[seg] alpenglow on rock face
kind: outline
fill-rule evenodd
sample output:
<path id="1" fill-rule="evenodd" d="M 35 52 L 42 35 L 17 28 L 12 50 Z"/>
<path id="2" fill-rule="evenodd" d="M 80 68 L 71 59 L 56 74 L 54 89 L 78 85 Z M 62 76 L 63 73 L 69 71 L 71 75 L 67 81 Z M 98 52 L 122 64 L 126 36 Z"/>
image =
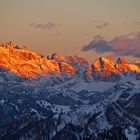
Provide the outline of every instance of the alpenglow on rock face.
<path id="1" fill-rule="evenodd" d="M 0 62 L 0 66 L 14 73 L 19 75 L 19 76 L 28 78 L 33 79 L 37 78 L 39 76 L 43 76 L 48 77 L 46 76 L 52 75 L 59 76 L 61 73 L 60 65 L 64 65 L 62 67 L 62 75 L 63 73 L 67 74 L 71 76 L 74 74 L 74 68 L 71 66 L 67 64 L 68 65 L 61 64 L 59 65 L 56 61 L 47 59 L 48 58 L 43 57 L 38 53 L 30 50 L 26 48 L 21 48 L 21 49 L 17 47 L 12 43 L 11 42 L 6 44 L 1 44 L 0 49 L 0 58 L 1 56 Z M 65 70 L 65 72 L 63 71 Z"/>
<path id="2" fill-rule="evenodd" d="M 140 78 L 139 67 L 135 65 L 127 63 L 122 57 L 118 59 L 115 64 L 109 57 L 101 57 L 94 62 L 90 63 L 84 58 L 77 56 L 65 56 L 54 54 L 51 56 L 44 57 L 36 52 L 28 50 L 27 48 L 20 48 L 12 43 L 11 42 L 6 44 L 0 44 L 0 121 L 0 140 L 106 140 L 140 140 Z"/>
<path id="3" fill-rule="evenodd" d="M 91 77 L 96 80 L 109 80 L 114 81 L 119 79 L 120 74 L 127 72 L 133 72 L 131 73 L 135 72 L 138 73 L 140 72 L 140 68 L 137 66 L 133 64 L 129 64 L 125 61 L 123 57 L 119 57 L 117 61 L 116 62 L 115 64 L 110 58 L 106 57 L 101 57 L 98 59 L 89 66 L 88 67 L 87 72 L 86 70 L 86 75 L 89 77 Z"/>
<path id="4" fill-rule="evenodd" d="M 52 76 L 61 77 L 66 76 L 70 78 L 74 77 L 78 72 L 78 76 L 86 79 L 107 80 L 116 80 L 119 74 L 125 72 L 129 71 L 134 72 L 140 72 L 140 68 L 137 66 L 133 64 L 128 64 L 122 57 L 118 58 L 117 62 L 115 63 L 111 61 L 108 57 L 101 57 L 91 64 L 85 59 L 77 56 L 71 57 L 73 56 L 66 56 L 58 55 L 54 53 L 51 57 L 44 57 L 38 53 L 34 51 L 30 51 L 30 50 L 24 47 L 25 48 L 20 48 L 12 43 L 13 42 L 11 42 L 4 44 L 0 44 L 0 58 L 1 56 L 0 63 L 0 67 L 4 68 L 22 77 L 25 77 L 31 79 L 35 79 L 41 76 L 46 77 L 46 78 Z"/>

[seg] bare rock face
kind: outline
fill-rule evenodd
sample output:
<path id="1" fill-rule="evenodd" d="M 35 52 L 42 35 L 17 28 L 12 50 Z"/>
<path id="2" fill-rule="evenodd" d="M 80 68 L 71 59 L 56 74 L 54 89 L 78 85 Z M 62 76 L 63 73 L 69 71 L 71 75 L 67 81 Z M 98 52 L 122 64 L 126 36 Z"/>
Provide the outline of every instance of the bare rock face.
<path id="1" fill-rule="evenodd" d="M 93 63 L 93 68 L 96 76 L 96 73 L 98 75 L 99 73 L 99 77 L 100 75 L 102 79 L 103 78 L 110 75 L 111 73 L 115 71 L 114 64 L 109 58 L 105 57 L 102 57 L 98 59 Z"/>
<path id="2" fill-rule="evenodd" d="M 132 71 L 135 72 L 133 71 L 138 72 L 139 72 L 140 68 L 139 70 L 139 67 L 133 64 L 129 64 L 125 61 L 123 57 L 119 57 L 115 65 L 115 67 L 118 72 L 123 72 Z"/>
<path id="3" fill-rule="evenodd" d="M 5 44 L 1 45 L 0 50 L 0 55 L 1 57 L 0 62 L 0 66 L 11 71 L 11 72 L 15 73 L 20 76 L 32 79 L 38 78 L 36 77 L 41 76 L 45 76 L 47 77 L 49 75 L 56 75 L 56 76 L 60 74 L 60 68 L 58 63 L 54 60 L 50 60 L 46 58 L 42 58 L 42 56 L 38 53 L 34 51 L 31 51 L 26 48 L 20 48 L 22 49 L 17 48 L 12 42 Z M 64 66 L 64 64 L 62 64 L 63 66 L 61 67 L 63 67 L 61 72 L 64 73 L 74 74 L 74 69 L 72 66 L 68 65 Z"/>
<path id="4" fill-rule="evenodd" d="M 92 63 L 90 67 L 89 66 L 86 72 L 86 77 L 93 77 L 93 79 L 98 80 L 112 80 L 110 81 L 114 80 L 112 81 L 116 80 L 116 70 L 114 66 L 115 65 L 111 59 L 107 57 L 100 57 L 100 58 L 96 60 L 96 61 Z"/>
<path id="5" fill-rule="evenodd" d="M 62 62 L 60 64 L 60 70 L 62 73 L 63 74 L 64 74 L 72 76 L 75 74 L 75 70 L 74 67 L 66 63 Z"/>
<path id="6" fill-rule="evenodd" d="M 123 57 L 118 58 L 118 59 L 115 64 L 110 58 L 106 57 L 101 57 L 94 62 L 90 64 L 85 58 L 77 56 L 65 56 L 58 54 L 55 53 L 50 56 L 52 57 L 44 57 L 38 53 L 34 51 L 32 51 L 25 47 L 21 48 L 17 46 L 11 42 L 4 44 L 0 44 L 0 67 L 10 71 L 22 77 L 28 78 L 31 79 L 35 79 L 38 77 L 42 76 L 47 78 L 47 77 L 51 76 L 62 77 L 67 75 L 67 76 L 71 78 L 72 78 L 76 73 L 78 77 L 82 78 L 84 77 L 87 81 L 96 80 L 109 80 L 114 81 L 118 79 L 119 74 L 130 71 L 131 72 L 135 72 L 139 73 L 140 72 L 140 68 L 136 65 L 127 63 L 124 59 Z"/>
<path id="7" fill-rule="evenodd" d="M 124 59 L 123 57 L 119 57 L 117 61 L 116 62 L 115 67 L 119 72 L 122 71 L 123 72 L 124 70 L 124 72 L 132 69 L 130 67 L 129 65 Z"/>
<path id="8" fill-rule="evenodd" d="M 52 59 L 58 62 L 62 62 L 65 61 L 65 56 L 64 56 L 60 54 L 54 53 L 51 55 L 51 59 Z"/>
<path id="9" fill-rule="evenodd" d="M 136 60 L 132 62 L 132 63 L 140 68 L 140 60 Z"/>
<path id="10" fill-rule="evenodd" d="M 114 81 L 119 79 L 119 74 L 121 74 L 121 73 L 130 71 L 131 72 L 138 72 L 139 74 L 140 70 L 139 67 L 133 64 L 129 64 L 125 61 L 123 57 L 119 57 L 117 61 L 116 62 L 115 64 L 110 58 L 106 57 L 101 57 L 95 61 L 92 65 L 87 68 L 85 75 L 88 80 L 89 77 L 93 77 L 93 79 L 104 80 Z"/>
<path id="11" fill-rule="evenodd" d="M 91 64 L 89 64 L 87 69 L 85 73 L 85 80 L 88 82 L 93 80 L 93 72 Z"/>

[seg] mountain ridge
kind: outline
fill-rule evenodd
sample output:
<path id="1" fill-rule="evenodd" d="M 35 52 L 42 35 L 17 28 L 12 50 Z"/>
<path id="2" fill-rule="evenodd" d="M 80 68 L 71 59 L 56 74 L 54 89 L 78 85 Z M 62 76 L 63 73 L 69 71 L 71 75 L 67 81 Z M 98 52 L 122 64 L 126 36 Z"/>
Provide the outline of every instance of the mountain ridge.
<path id="1" fill-rule="evenodd" d="M 91 63 L 90 63 L 84 58 L 76 56 L 65 56 L 53 53 L 51 56 L 45 57 L 38 53 L 34 51 L 32 51 L 25 47 L 21 48 L 11 42 L 9 42 L 5 44 L 0 43 L 0 56 L 1 58 L 0 63 L 0 67 L 4 68 L 22 77 L 28 78 L 31 79 L 35 79 L 40 76 L 47 77 L 51 76 L 72 78 L 78 73 L 81 71 L 81 75 L 83 75 L 87 80 L 90 76 L 90 79 L 98 79 L 102 80 L 102 79 L 110 77 L 112 74 L 114 75 L 129 71 L 138 73 L 140 72 L 140 68 L 136 65 L 132 64 L 128 64 L 124 59 L 123 57 L 119 57 L 115 63 L 109 58 L 105 56 L 101 57 L 93 62 Z"/>
<path id="2" fill-rule="evenodd" d="M 93 139 L 102 140 L 106 139 L 111 140 L 121 140 L 119 139 L 126 140 L 139 139 L 140 137 L 140 72 L 135 72 L 133 64 L 128 64 L 123 58 L 119 58 L 115 63 L 109 58 L 104 56 L 90 63 L 85 59 L 78 56 L 65 56 L 54 54 L 51 56 L 44 57 L 36 52 L 28 50 L 26 47 L 22 49 L 10 42 L 0 47 L 0 127 L 0 139 L 5 140 L 9 139 L 18 140 L 40 139 L 45 140 L 95 140 Z"/>

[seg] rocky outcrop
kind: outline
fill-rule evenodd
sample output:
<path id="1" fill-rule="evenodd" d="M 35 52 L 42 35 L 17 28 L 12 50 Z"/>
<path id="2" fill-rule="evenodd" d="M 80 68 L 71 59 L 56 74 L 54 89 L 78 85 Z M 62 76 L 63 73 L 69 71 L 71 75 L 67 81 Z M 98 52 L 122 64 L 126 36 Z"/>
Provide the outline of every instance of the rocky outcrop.
<path id="1" fill-rule="evenodd" d="M 66 63 L 62 62 L 60 64 L 59 62 L 60 68 L 60 72 L 61 70 L 62 74 L 70 75 L 71 76 L 75 74 L 75 70 L 74 67 L 73 67 L 70 65 Z"/>
<path id="2" fill-rule="evenodd" d="M 40 76 L 44 76 L 48 77 L 49 75 L 53 75 L 57 76 L 64 73 L 64 74 L 67 73 L 74 75 L 74 67 L 67 65 L 62 64 L 62 70 L 60 70 L 59 63 L 54 60 L 48 59 L 44 57 L 43 57 L 38 53 L 34 51 L 31 51 L 26 48 L 20 48 L 10 42 L 10 43 L 5 44 L 1 44 L 0 49 L 0 58 L 1 56 L 0 62 L 0 66 L 11 71 L 11 72 L 15 73 L 20 76 L 32 79 L 38 78 L 36 77 Z"/>
<path id="3" fill-rule="evenodd" d="M 28 78 L 31 79 L 35 79 L 42 76 L 47 78 L 48 77 L 52 76 L 61 77 L 66 76 L 66 75 L 71 78 L 75 76 L 77 74 L 78 77 L 86 79 L 87 81 L 96 80 L 105 80 L 114 81 L 119 79 L 119 75 L 122 73 L 127 72 L 129 71 L 138 73 L 140 72 L 140 68 L 134 64 L 130 64 L 125 61 L 123 57 L 118 58 L 118 59 L 115 64 L 110 58 L 106 57 L 101 57 L 94 62 L 90 64 L 85 58 L 77 56 L 65 56 L 58 54 L 54 53 L 49 57 L 44 57 L 38 53 L 34 51 L 32 51 L 25 47 L 21 48 L 17 46 L 11 42 L 4 44 L 0 44 L 0 67 L 10 71 L 22 77 Z"/>
<path id="4" fill-rule="evenodd" d="M 87 70 L 85 75 L 88 80 L 90 78 L 88 77 L 93 77 L 93 79 L 101 80 L 105 80 L 114 81 L 119 79 L 119 75 L 122 73 L 130 71 L 131 72 L 135 72 L 139 73 L 140 71 L 139 67 L 133 64 L 129 64 L 125 61 L 123 57 L 119 57 L 116 62 L 115 64 L 110 58 L 106 57 L 101 57 L 98 59 L 89 66 Z"/>

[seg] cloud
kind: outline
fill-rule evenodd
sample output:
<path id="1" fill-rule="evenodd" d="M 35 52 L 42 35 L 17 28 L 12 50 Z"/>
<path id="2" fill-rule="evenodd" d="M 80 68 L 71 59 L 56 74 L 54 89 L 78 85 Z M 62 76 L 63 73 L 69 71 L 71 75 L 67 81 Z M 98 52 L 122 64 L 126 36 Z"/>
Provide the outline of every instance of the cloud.
<path id="1" fill-rule="evenodd" d="M 35 22 L 29 25 L 32 27 L 38 29 L 44 29 L 48 30 L 52 29 L 56 27 L 60 27 L 62 25 L 51 22 L 49 22 L 45 24 L 35 23 Z"/>
<path id="2" fill-rule="evenodd" d="M 110 24 L 107 22 L 100 24 L 96 26 L 96 28 L 101 29 L 109 26 Z"/>
<path id="3" fill-rule="evenodd" d="M 104 53 L 111 52 L 115 54 L 116 55 L 130 56 L 139 57 L 140 59 L 140 31 L 139 33 L 128 35 L 119 36 L 112 38 L 114 39 L 108 40 L 104 39 L 104 37 L 97 35 L 99 36 L 95 36 L 93 40 L 87 45 L 82 48 L 82 51 L 91 51 L 91 50 L 95 51 L 99 53 Z"/>

